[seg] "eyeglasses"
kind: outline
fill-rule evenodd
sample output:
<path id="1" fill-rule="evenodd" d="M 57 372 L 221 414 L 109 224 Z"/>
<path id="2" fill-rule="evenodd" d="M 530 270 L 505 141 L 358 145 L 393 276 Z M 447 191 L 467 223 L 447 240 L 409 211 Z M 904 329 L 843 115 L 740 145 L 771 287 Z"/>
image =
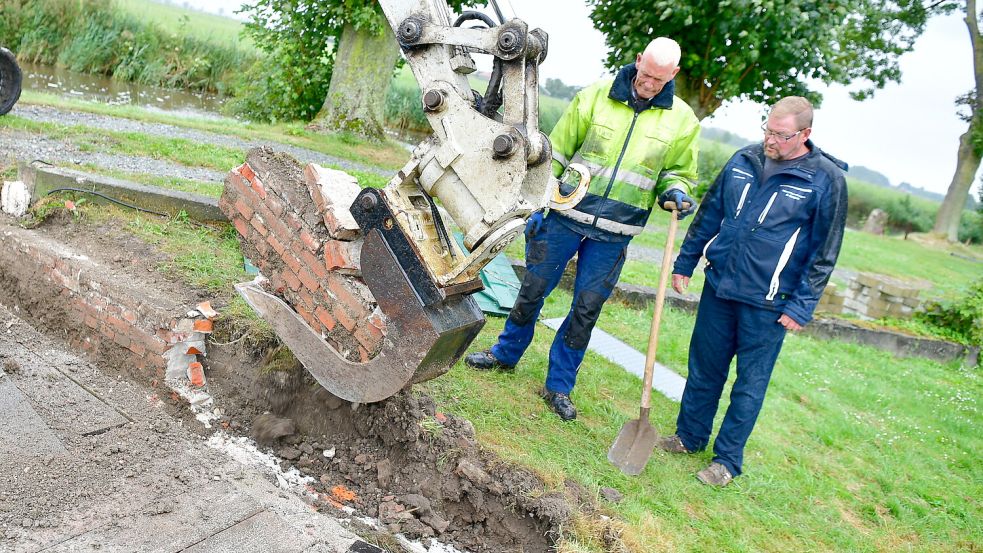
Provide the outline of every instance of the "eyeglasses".
<path id="1" fill-rule="evenodd" d="M 772 137 L 780 140 L 786 143 L 801 133 L 805 129 L 800 129 L 794 133 L 787 135 L 774 131 L 767 129 L 767 123 L 763 123 L 760 128 L 764 133 L 766 139 Z"/>

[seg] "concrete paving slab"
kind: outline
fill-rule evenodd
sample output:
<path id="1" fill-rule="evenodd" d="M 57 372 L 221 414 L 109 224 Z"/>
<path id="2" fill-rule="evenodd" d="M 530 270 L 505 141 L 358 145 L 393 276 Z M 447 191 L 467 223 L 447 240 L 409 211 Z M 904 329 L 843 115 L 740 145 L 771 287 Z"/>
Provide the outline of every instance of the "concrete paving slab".
<path id="1" fill-rule="evenodd" d="M 597 353 L 603 357 L 641 378 L 644 374 L 645 362 L 645 355 L 599 328 L 595 327 L 588 344 L 588 349 Z M 656 361 L 654 368 L 652 388 L 665 396 L 677 402 L 681 401 L 686 379 Z M 555 318 L 540 321 L 545 325 L 554 330 L 558 330 L 564 318 Z"/>
<path id="2" fill-rule="evenodd" d="M 241 553 L 247 551 L 260 551 L 270 553 L 287 553 L 307 549 L 315 544 L 315 540 L 290 527 L 270 511 L 263 511 L 223 531 L 213 535 L 201 542 L 185 550 L 185 553 Z"/>
<path id="3" fill-rule="evenodd" d="M 37 457 L 65 453 L 65 448 L 54 432 L 49 429 L 44 419 L 40 417 L 28 401 L 12 382 L 8 375 L 0 371 L 0 412 L 3 416 L 3 424 L 0 424 L 0 463 L 7 456 L 33 456 Z"/>
<path id="4" fill-rule="evenodd" d="M 150 553 L 182 551 L 201 543 L 217 535 L 226 533 L 226 539 L 236 534 L 230 529 L 264 511 L 261 506 L 229 483 L 222 482 L 204 486 L 191 492 L 168 498 L 154 498 L 134 510 L 129 516 L 109 521 L 100 526 L 43 550 L 52 553 L 65 553 L 97 549 L 102 552 L 130 552 L 137 551 Z"/>

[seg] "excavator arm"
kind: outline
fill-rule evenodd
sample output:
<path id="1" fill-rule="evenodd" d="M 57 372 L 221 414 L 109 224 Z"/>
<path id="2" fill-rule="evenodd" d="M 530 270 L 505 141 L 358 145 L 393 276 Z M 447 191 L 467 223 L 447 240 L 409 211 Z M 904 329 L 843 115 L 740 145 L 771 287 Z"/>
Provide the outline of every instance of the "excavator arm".
<path id="1" fill-rule="evenodd" d="M 272 325 L 281 339 L 324 387 L 341 398 L 357 403 L 383 400 L 409 385 L 443 375 L 463 354 L 485 323 L 482 314 L 471 294 L 482 288 L 478 272 L 520 234 L 530 213 L 549 207 L 560 210 L 574 206 L 586 191 L 590 175 L 584 167 L 571 167 L 579 182 L 575 192 L 563 198 L 551 170 L 550 140 L 539 130 L 538 69 L 548 50 L 547 34 L 515 18 L 498 24 L 479 12 L 467 12 L 453 19 L 445 0 L 379 0 L 386 17 L 421 90 L 423 109 L 434 132 L 416 147 L 410 159 L 383 189 L 364 188 L 349 209 L 363 232 L 361 275 L 387 318 L 389 331 L 380 354 L 365 363 L 354 363 L 343 358 L 284 302 L 253 283 L 236 286 L 239 292 Z M 472 90 L 467 77 L 475 68 L 472 53 L 493 56 L 493 72 L 484 97 Z M 452 237 L 445 214 L 463 233 L 463 249 Z M 462 26 L 472 20 L 484 25 L 475 29 Z"/>

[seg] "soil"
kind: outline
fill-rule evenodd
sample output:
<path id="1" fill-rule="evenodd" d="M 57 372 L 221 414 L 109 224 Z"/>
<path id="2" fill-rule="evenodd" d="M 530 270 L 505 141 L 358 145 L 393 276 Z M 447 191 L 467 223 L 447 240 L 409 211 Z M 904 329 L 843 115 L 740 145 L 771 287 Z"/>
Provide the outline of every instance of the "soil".
<path id="1" fill-rule="evenodd" d="M 433 399 L 410 389 L 378 404 L 353 405 L 327 393 L 297 362 L 285 362 L 277 349 L 252 350 L 240 342 L 223 345 L 212 340 L 205 363 L 209 390 L 223 414 L 214 428 L 253 437 L 279 455 L 285 468 L 291 464 L 316 480 L 317 509 L 354 521 L 365 515 L 379 520 L 387 532 L 415 538 L 435 538 L 467 552 L 553 552 L 562 526 L 570 520 L 575 508 L 593 510 L 589 496 L 570 483 L 564 492 L 549 492 L 538 477 L 523 468 L 507 464 L 479 446 L 470 421 L 438 411 Z M 118 222 L 93 223 L 70 216 L 54 216 L 35 229 L 41 238 L 51 239 L 105 267 L 107 278 L 177 305 L 192 306 L 208 298 L 220 313 L 225 301 L 185 285 L 158 270 L 169 257 L 126 231 Z M 70 324 L 58 304 L 62 300 L 44 291 L 13 285 L 8 269 L 0 269 L 0 285 L 5 291 L 2 301 L 18 306 L 19 312 L 50 337 L 63 338 L 79 331 Z M 146 375 L 133 374 L 120 360 L 107 356 L 94 360 L 110 376 L 122 375 L 136 384 L 147 383 Z M 204 428 L 175 396 L 168 411 L 184 420 L 181 424 L 205 434 L 214 431 Z M 228 333 L 219 320 L 216 336 Z M 0 224 L 10 224 L 10 218 L 2 214 Z"/>

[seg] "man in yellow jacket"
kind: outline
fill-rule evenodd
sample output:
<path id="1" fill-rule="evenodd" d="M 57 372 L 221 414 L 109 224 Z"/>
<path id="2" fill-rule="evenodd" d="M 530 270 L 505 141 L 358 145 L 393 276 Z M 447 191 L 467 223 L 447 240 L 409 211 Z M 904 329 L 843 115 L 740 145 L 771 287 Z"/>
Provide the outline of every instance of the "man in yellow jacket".
<path id="1" fill-rule="evenodd" d="M 576 254 L 578 258 L 573 303 L 551 346 L 547 379 L 541 396 L 562 420 L 575 420 L 577 412 L 570 398 L 591 333 L 603 305 L 619 279 L 629 241 L 643 230 L 653 206 L 673 201 L 679 206 L 685 202 L 692 206 L 680 215 L 690 214 L 696 205 L 688 195 L 697 178 L 699 122 L 689 105 L 673 95 L 680 54 L 679 44 L 669 38 L 657 38 L 613 79 L 604 79 L 579 92 L 551 132 L 554 175 L 559 176 L 570 162 L 587 165 L 592 177 L 586 197 L 572 210 L 532 216 L 526 229 L 526 273 L 516 302 L 496 345 L 489 350 L 468 354 L 465 364 L 480 370 L 513 370 L 533 337 L 535 323 L 546 298 L 557 285 L 568 262 Z"/>

